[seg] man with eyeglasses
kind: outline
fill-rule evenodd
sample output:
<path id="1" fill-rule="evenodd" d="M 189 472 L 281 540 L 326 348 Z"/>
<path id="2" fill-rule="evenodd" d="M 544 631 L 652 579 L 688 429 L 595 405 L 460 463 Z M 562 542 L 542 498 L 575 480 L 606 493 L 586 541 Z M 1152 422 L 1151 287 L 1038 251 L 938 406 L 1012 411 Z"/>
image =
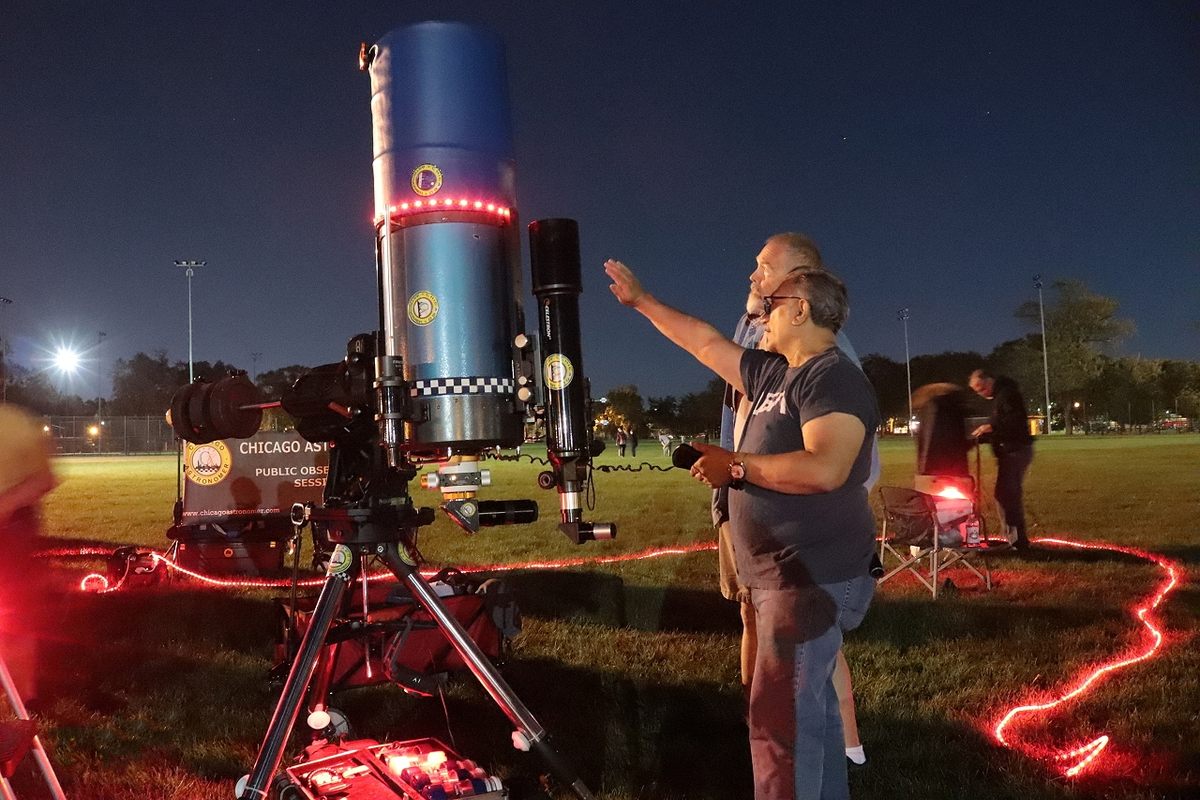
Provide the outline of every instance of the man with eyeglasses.
<path id="1" fill-rule="evenodd" d="M 819 248 L 811 238 L 801 233 L 785 232 L 770 236 L 757 256 L 744 312 L 734 330 L 733 341 L 744 348 L 760 347 L 763 337 L 762 314 L 762 293 L 770 294 L 790 273 L 807 268 L 824 268 Z M 713 490 L 712 510 L 714 525 L 718 531 L 719 588 L 724 598 L 738 603 L 743 626 L 740 660 L 742 685 L 748 697 L 752 685 L 756 643 L 754 610 L 749 601 L 749 590 L 738 581 L 729 523 L 727 486 Z M 841 711 L 846 756 L 856 765 L 866 764 L 865 750 L 859 736 L 850 670 L 844 655 L 839 651 L 833 678 Z M 727 384 L 721 419 L 720 446 L 728 450 L 735 450 L 749 405 L 743 396 Z M 881 470 L 877 441 L 872 435 L 871 471 L 864 487 L 869 493 L 877 481 Z M 861 362 L 843 329 L 837 332 L 837 345 L 861 370 Z M 871 574 L 882 575 L 882 566 L 874 558 Z"/>
<path id="2" fill-rule="evenodd" d="M 837 695 L 831 680 L 843 633 L 859 625 L 873 596 L 874 580 L 868 572 L 874 549 L 875 526 L 864 485 L 870 475 L 873 434 L 880 420 L 873 390 L 865 376 L 837 346 L 837 335 L 848 313 L 844 284 L 829 272 L 808 267 L 769 279 L 790 265 L 772 260 L 787 247 L 768 242 L 753 280 L 762 293 L 764 330 L 771 339 L 774 353 L 740 347 L 709 324 L 664 305 L 643 289 L 628 267 L 612 259 L 604 264 L 617 300 L 645 315 L 662 333 L 748 397 L 751 407 L 737 450 L 694 443 L 702 455 L 692 468 L 692 476 L 712 487 L 729 486 L 729 505 L 738 577 L 749 590 L 757 621 L 757 646 L 748 720 L 756 800 L 849 797 Z"/>

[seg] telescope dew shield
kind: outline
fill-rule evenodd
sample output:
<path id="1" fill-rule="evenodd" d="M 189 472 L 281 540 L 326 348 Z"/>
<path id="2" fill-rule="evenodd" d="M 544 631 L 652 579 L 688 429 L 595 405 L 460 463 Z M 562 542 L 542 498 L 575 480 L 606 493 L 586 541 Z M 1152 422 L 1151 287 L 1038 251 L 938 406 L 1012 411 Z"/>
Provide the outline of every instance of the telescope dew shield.
<path id="1" fill-rule="evenodd" d="M 380 304 L 380 375 L 392 378 L 381 394 L 405 392 L 403 438 L 393 410 L 380 419 L 384 446 L 434 454 L 520 444 L 523 432 L 523 409 L 515 398 L 517 371 L 513 343 L 523 322 L 520 300 L 512 139 L 503 44 L 494 34 L 459 23 L 429 22 L 394 29 L 366 53 L 372 89 L 374 199 Z"/>

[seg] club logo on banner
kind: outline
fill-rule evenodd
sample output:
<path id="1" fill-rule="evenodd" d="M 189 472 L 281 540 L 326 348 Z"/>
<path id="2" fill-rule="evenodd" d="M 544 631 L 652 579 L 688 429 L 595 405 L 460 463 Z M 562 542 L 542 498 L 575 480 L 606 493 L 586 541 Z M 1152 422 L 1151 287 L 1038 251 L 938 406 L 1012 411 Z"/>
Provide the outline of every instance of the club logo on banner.
<path id="1" fill-rule="evenodd" d="M 287 518 L 294 503 L 321 503 L 328 471 L 329 455 L 327 442 L 308 442 L 295 432 L 276 432 L 260 431 L 250 438 L 219 440 L 203 445 L 187 445 L 184 456 L 183 519 L 189 523 L 219 519 L 245 519 L 272 516 Z"/>
<path id="2" fill-rule="evenodd" d="M 185 451 L 185 474 L 189 481 L 201 486 L 213 486 L 224 480 L 229 475 L 232 468 L 232 459 L 229 449 L 223 441 L 218 440 L 207 444 L 199 445 L 188 444 Z"/>

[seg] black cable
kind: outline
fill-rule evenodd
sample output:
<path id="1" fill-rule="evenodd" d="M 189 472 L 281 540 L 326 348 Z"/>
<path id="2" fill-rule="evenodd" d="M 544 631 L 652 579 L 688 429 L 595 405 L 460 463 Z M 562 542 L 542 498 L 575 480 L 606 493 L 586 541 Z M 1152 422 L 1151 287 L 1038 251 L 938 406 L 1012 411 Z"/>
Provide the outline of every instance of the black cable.
<path id="1" fill-rule="evenodd" d="M 536 457 L 529 454 L 519 454 L 507 455 L 491 452 L 484 452 L 481 458 L 502 461 L 518 462 L 522 460 L 528 460 L 530 463 L 542 465 L 550 465 L 548 460 Z"/>
<path id="2" fill-rule="evenodd" d="M 640 472 L 644 469 L 655 471 L 667 472 L 677 468 L 673 466 L 664 467 L 646 462 L 642 462 L 638 466 L 626 465 L 606 465 L 596 466 L 595 469 L 602 472 Z"/>
<path id="3" fill-rule="evenodd" d="M 458 752 L 458 747 L 453 730 L 445 694 L 445 682 L 439 682 L 438 694 L 441 702 L 445 721 L 447 733 L 449 737 L 452 749 Z"/>
<path id="4" fill-rule="evenodd" d="M 587 466 L 585 502 L 586 506 L 589 512 L 595 511 L 596 491 L 594 472 L 594 465 L 589 459 Z"/>

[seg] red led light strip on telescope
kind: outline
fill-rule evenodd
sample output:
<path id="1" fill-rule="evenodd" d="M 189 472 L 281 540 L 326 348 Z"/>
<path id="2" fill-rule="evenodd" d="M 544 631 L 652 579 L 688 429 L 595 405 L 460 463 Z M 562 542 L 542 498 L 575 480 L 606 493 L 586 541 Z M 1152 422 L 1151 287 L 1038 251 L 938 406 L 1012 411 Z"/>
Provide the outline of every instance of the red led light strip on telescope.
<path id="1" fill-rule="evenodd" d="M 511 219 L 512 212 L 509 207 L 483 200 L 470 200 L 466 198 L 426 198 L 426 199 L 402 202 L 388 207 L 390 217 L 406 216 L 434 211 L 448 211 L 475 212 L 492 215 L 505 220 Z M 382 223 L 384 217 L 380 216 L 375 219 L 376 224 Z"/>
<path id="2" fill-rule="evenodd" d="M 1037 746 L 1022 741 L 1007 730 L 1017 719 L 1025 716 L 1044 717 L 1059 706 L 1086 693 L 1102 678 L 1113 672 L 1147 660 L 1158 653 L 1164 643 L 1164 633 L 1149 616 L 1181 580 L 1182 570 L 1177 564 L 1160 555 L 1134 548 L 1102 543 L 1086 543 L 1054 538 L 1040 538 L 1033 541 L 1037 544 L 1118 552 L 1134 556 L 1153 563 L 1163 570 L 1166 576 L 1152 597 L 1131 610 L 1150 635 L 1150 639 L 1140 651 L 1118 657 L 1093 667 L 1087 675 L 1072 688 L 1048 702 L 1019 705 L 1008 710 L 994 727 L 992 734 L 997 742 L 1004 746 L 1037 757 L 1048 757 L 1061 762 L 1073 762 L 1063 770 L 1066 777 L 1075 777 L 1092 765 L 1110 742 L 1110 736 L 1104 734 L 1081 746 L 1062 751 Z"/>

